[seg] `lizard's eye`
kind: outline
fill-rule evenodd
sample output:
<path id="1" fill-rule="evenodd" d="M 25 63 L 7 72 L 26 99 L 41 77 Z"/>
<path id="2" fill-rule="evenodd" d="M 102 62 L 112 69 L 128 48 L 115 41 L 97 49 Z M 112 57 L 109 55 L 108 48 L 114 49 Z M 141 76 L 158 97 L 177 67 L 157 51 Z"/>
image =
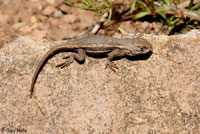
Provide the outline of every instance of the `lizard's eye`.
<path id="1" fill-rule="evenodd" d="M 144 50 L 143 46 L 141 49 L 140 47 L 140 51 L 144 51 Z"/>
<path id="2" fill-rule="evenodd" d="M 138 51 L 142 52 L 146 49 L 144 47 L 140 47 L 138 50 Z"/>

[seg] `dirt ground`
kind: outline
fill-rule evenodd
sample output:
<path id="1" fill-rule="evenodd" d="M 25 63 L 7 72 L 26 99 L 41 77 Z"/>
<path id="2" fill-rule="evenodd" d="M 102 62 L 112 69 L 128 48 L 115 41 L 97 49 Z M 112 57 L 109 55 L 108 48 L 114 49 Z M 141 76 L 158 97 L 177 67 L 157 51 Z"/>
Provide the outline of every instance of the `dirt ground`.
<path id="1" fill-rule="evenodd" d="M 10 0 L 0 0 L 0 48 L 6 43 L 10 42 L 20 36 L 30 36 L 36 38 L 43 38 L 47 39 L 51 41 L 62 40 L 66 38 L 70 38 L 76 36 L 82 32 L 89 30 L 100 20 L 100 16 L 95 16 L 95 12 L 81 10 L 73 7 L 66 6 L 63 2 L 63 0 L 14 0 L 16 1 Z M 99 34 L 103 34 L 112 35 L 124 31 L 130 33 L 151 33 L 159 35 L 164 33 L 167 27 L 162 25 L 158 25 L 154 22 L 150 23 L 146 21 L 142 22 L 138 21 L 132 22 L 134 21 L 128 20 L 119 22 L 115 20 L 116 21 L 112 22 L 99 31 Z M 67 0 L 70 2 L 80 5 L 80 0 Z"/>
<path id="2" fill-rule="evenodd" d="M 85 11 L 74 8 L 69 7 L 63 4 L 63 0 L 14 0 L 16 1 L 8 0 L 0 0 L 0 46 L 15 39 L 20 36 L 29 36 L 37 38 L 45 38 L 49 40 L 61 40 L 61 39 L 75 36 L 76 34 L 90 26 L 94 25 L 97 19 L 92 12 Z"/>

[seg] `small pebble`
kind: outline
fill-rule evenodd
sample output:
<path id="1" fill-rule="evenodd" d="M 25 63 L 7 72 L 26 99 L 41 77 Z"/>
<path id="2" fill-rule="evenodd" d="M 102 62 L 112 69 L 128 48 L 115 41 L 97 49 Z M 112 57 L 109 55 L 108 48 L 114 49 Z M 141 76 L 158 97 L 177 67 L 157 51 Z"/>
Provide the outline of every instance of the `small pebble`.
<path id="1" fill-rule="evenodd" d="M 63 4 L 58 8 L 65 13 L 71 13 L 71 7 L 68 6 L 64 4 Z"/>
<path id="2" fill-rule="evenodd" d="M 31 16 L 30 20 L 32 24 L 33 23 L 36 23 L 37 21 L 37 20 L 36 16 Z"/>
<path id="3" fill-rule="evenodd" d="M 59 11 L 55 11 L 53 15 L 55 18 L 58 18 L 62 16 L 64 14 L 62 12 L 58 10 Z"/>
<path id="4" fill-rule="evenodd" d="M 45 1 L 52 5 L 55 3 L 55 0 L 47 0 Z"/>
<path id="5" fill-rule="evenodd" d="M 67 14 L 69 15 L 64 15 L 63 20 L 69 24 L 71 24 L 76 23 L 74 22 L 78 19 L 77 18 L 76 16 L 72 14 Z"/>
<path id="6" fill-rule="evenodd" d="M 45 15 L 49 15 L 48 16 L 52 14 L 56 9 L 52 6 L 48 6 L 41 12 Z"/>
<path id="7" fill-rule="evenodd" d="M 19 23 L 15 23 L 12 27 L 13 29 L 17 30 L 25 25 L 25 22 L 21 22 Z"/>

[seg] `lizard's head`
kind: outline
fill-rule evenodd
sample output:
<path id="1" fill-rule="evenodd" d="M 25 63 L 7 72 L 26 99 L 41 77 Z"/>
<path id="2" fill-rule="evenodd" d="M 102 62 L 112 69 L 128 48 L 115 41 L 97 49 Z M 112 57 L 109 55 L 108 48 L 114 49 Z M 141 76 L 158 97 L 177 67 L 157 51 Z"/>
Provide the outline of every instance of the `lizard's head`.
<path id="1" fill-rule="evenodd" d="M 129 47 L 129 51 L 128 51 L 125 53 L 129 56 L 133 56 L 137 55 L 144 54 L 148 53 L 152 51 L 152 45 L 146 40 L 142 38 L 140 38 L 132 40 L 132 43 L 128 45 Z"/>

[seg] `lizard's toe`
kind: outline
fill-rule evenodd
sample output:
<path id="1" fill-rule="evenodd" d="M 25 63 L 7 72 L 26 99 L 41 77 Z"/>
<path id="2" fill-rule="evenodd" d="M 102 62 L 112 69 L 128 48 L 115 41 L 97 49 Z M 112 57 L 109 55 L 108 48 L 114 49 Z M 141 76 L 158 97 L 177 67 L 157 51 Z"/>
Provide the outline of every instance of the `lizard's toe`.
<path id="1" fill-rule="evenodd" d="M 62 63 L 57 65 L 56 67 L 58 67 L 62 68 L 67 67 L 71 64 L 73 63 L 74 59 L 73 57 L 69 57 L 66 61 Z"/>
<path id="2" fill-rule="evenodd" d="M 116 72 L 116 68 L 117 70 L 118 68 L 115 63 L 109 61 L 109 63 L 108 61 L 105 68 L 109 68 L 108 67 L 115 72 Z"/>

